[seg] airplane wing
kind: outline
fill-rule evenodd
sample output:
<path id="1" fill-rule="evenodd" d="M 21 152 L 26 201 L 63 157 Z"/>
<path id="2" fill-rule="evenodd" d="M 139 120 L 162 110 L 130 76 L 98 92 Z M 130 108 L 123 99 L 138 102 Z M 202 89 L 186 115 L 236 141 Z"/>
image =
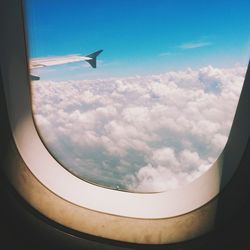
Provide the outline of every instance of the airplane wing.
<path id="1" fill-rule="evenodd" d="M 71 56 L 53 57 L 41 58 L 31 59 L 30 62 L 30 67 L 31 69 L 44 67 L 57 65 L 69 63 L 73 62 L 84 61 L 85 59 L 85 57 L 82 57 L 78 55 L 69 55 Z"/>
<path id="2" fill-rule="evenodd" d="M 31 59 L 29 63 L 30 65 L 30 69 L 33 69 L 45 67 L 57 65 L 70 63 L 75 62 L 84 61 L 88 62 L 91 66 L 92 68 L 96 68 L 96 60 L 97 56 L 104 50 L 100 50 L 86 56 L 76 55 L 61 56 L 51 57 L 39 58 L 35 58 Z M 37 76 L 32 76 L 31 74 L 31 80 L 38 80 L 41 79 Z"/>

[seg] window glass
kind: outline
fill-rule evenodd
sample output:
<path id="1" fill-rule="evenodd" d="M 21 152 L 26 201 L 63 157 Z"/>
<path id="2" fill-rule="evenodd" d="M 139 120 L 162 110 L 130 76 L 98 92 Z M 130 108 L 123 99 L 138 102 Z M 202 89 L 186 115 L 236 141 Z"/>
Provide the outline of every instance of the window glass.
<path id="1" fill-rule="evenodd" d="M 225 146 L 230 130 L 239 98 L 249 58 L 250 31 L 249 1 L 201 1 L 129 0 L 125 1 L 101 0 L 67 1 L 25 0 L 26 27 L 29 58 L 33 113 L 38 131 L 46 147 L 62 166 L 76 176 L 86 181 L 109 188 L 134 192 L 159 192 L 177 188 L 194 180 L 204 173 L 216 160 Z"/>

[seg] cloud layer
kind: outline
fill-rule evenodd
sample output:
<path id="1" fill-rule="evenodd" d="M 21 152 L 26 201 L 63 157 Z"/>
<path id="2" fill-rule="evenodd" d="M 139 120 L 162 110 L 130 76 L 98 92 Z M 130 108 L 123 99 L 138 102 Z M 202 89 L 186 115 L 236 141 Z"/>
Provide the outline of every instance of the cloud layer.
<path id="1" fill-rule="evenodd" d="M 238 67 L 231 69 L 220 69 L 209 66 L 197 70 L 173 71 L 158 75 L 92 80 L 70 81 L 65 82 L 39 81 L 32 83 L 33 99 L 33 108 L 37 125 L 44 141 L 54 156 L 72 173 L 88 181 L 109 187 L 139 192 L 154 192 L 172 189 L 190 182 L 205 172 L 217 158 L 225 145 L 237 105 L 246 69 L 242 67 Z"/>

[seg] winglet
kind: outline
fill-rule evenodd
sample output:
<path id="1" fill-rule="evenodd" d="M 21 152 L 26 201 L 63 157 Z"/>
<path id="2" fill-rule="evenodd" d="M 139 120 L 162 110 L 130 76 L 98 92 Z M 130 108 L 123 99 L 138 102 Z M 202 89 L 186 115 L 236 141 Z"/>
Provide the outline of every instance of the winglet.
<path id="1" fill-rule="evenodd" d="M 104 50 L 99 50 L 86 56 L 86 57 L 91 58 L 86 60 L 93 68 L 96 68 L 96 60 L 97 56 Z"/>

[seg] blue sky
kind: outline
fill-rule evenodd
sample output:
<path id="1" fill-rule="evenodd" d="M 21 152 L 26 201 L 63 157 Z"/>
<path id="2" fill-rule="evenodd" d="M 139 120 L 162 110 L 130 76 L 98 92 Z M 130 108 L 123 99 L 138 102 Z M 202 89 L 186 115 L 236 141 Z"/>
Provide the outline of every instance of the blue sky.
<path id="1" fill-rule="evenodd" d="M 84 55 L 99 49 L 105 49 L 100 58 L 101 62 L 97 71 L 89 72 L 89 68 L 83 68 L 82 72 L 88 75 L 110 75 L 151 74 L 189 67 L 196 68 L 210 64 L 214 66 L 225 67 L 232 67 L 235 63 L 246 64 L 249 59 L 250 35 L 250 18 L 249 14 L 250 4 L 249 0 L 233 1 L 213 1 L 149 0 L 83 0 L 52 0 L 26 0 L 26 11 L 29 49 L 30 57 L 41 57 L 82 53 Z M 81 77 L 79 69 L 71 65 L 71 75 Z M 65 71 L 65 66 L 61 66 L 54 69 Z M 79 63 L 74 65 L 80 67 Z"/>

